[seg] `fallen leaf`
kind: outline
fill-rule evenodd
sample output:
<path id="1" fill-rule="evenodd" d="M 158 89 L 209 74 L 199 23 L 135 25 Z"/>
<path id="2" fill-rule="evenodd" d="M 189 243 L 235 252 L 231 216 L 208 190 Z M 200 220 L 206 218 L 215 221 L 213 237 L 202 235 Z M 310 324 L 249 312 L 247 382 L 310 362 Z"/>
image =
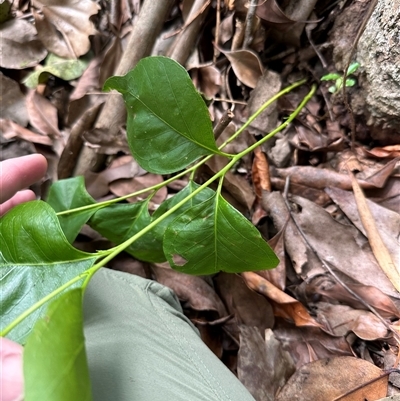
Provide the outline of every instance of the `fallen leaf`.
<path id="1" fill-rule="evenodd" d="M 281 9 L 278 4 L 276 0 L 263 0 L 258 6 L 256 12 L 257 16 L 265 21 L 270 25 L 275 27 L 278 29 L 285 31 L 297 23 L 298 22 L 289 18 Z"/>
<path id="2" fill-rule="evenodd" d="M 289 378 L 295 371 L 295 365 L 289 353 L 283 349 L 281 342 L 275 338 L 273 331 L 269 329 L 265 330 L 265 341 L 256 328 L 240 325 L 240 346 L 238 354 L 238 378 L 246 387 L 256 400 L 269 401 L 274 401 L 276 393 L 282 388 Z"/>
<path id="3" fill-rule="evenodd" d="M 21 91 L 19 86 L 17 82 L 7 77 L 2 73 L 0 71 L 0 85 L 1 89 L 0 96 L 0 119 L 9 119 L 22 126 L 26 126 L 28 122 L 27 112 L 25 104 L 25 98 Z M 7 94 L 7 96 L 3 95 Z"/>
<path id="4" fill-rule="evenodd" d="M 352 307 L 345 305 L 334 305 L 322 302 L 319 302 L 313 305 L 313 309 L 317 315 L 317 320 L 322 323 L 336 336 L 345 336 L 351 331 L 360 338 L 367 341 L 374 341 L 378 339 L 387 338 L 388 334 L 388 329 L 381 320 L 369 311 L 353 309 Z"/>
<path id="5" fill-rule="evenodd" d="M 214 312 L 214 318 L 216 319 L 227 315 L 226 309 L 221 300 L 212 287 L 208 284 L 200 277 L 186 274 L 175 271 L 170 268 L 166 268 L 153 265 L 152 268 L 156 276 L 158 282 L 174 290 L 174 291 L 178 297 L 186 306 L 198 311 L 203 311 Z"/>
<path id="6" fill-rule="evenodd" d="M 295 362 L 298 368 L 310 362 L 325 358 L 331 358 L 339 356 L 353 356 L 354 354 L 346 338 L 341 336 L 335 337 L 323 331 L 319 328 L 307 326 L 297 327 L 281 318 L 277 318 L 274 328 L 274 336 L 284 345 L 284 349 L 288 351 Z"/>
<path id="7" fill-rule="evenodd" d="M 350 175 L 352 182 L 354 195 L 361 221 L 364 228 L 373 253 L 380 266 L 399 293 L 400 293 L 400 263 L 396 266 L 388 249 L 383 241 L 381 236 L 376 226 L 375 220 L 371 212 L 366 199 L 357 181 L 352 173 Z"/>
<path id="8" fill-rule="evenodd" d="M 265 154 L 259 148 L 255 148 L 254 151 L 254 157 L 252 165 L 252 181 L 255 192 L 257 198 L 261 199 L 262 195 L 262 191 L 271 191 L 271 185 L 269 171 L 269 166 L 268 161 Z"/>
<path id="9" fill-rule="evenodd" d="M 50 146 L 54 145 L 53 144 L 53 140 L 47 136 L 35 133 L 17 124 L 10 120 L 0 119 L 0 129 L 4 138 L 7 139 L 11 139 L 16 137 L 24 140 L 28 142 Z"/>
<path id="10" fill-rule="evenodd" d="M 58 127 L 58 121 L 57 110 L 53 104 L 47 99 L 36 91 L 32 90 L 28 94 L 26 101 L 26 105 L 28 113 L 30 123 L 33 127 L 37 129 L 39 133 L 50 136 L 55 138 L 61 136 Z"/>
<path id="11" fill-rule="evenodd" d="M 46 59 L 44 67 L 39 68 L 30 74 L 22 81 L 27 87 L 32 89 L 36 88 L 38 84 L 47 82 L 50 73 L 53 75 L 67 81 L 75 79 L 80 77 L 88 66 L 88 58 L 76 59 L 71 60 L 62 58 L 50 53 Z"/>
<path id="12" fill-rule="evenodd" d="M 90 48 L 89 36 L 94 35 L 96 31 L 93 24 L 90 20 L 90 16 L 97 14 L 100 8 L 96 2 L 89 0 L 34 0 L 33 5 L 43 14 L 40 14 L 33 9 L 33 13 L 39 38 L 48 50 L 60 57 L 75 59 L 87 53 Z"/>
<path id="13" fill-rule="evenodd" d="M 238 79 L 244 84 L 251 88 L 255 88 L 259 79 L 261 78 L 264 69 L 260 60 L 257 54 L 249 50 L 242 50 L 228 51 L 221 49 L 217 47 L 218 50 L 226 56 L 231 63 L 234 72 Z"/>
<path id="14" fill-rule="evenodd" d="M 248 104 L 249 110 L 249 115 L 253 114 L 267 101 L 272 98 L 275 94 L 281 90 L 282 84 L 280 75 L 273 71 L 265 70 L 263 74 L 256 82 L 254 89 L 251 93 Z M 264 110 L 257 119 L 254 120 L 248 129 L 250 133 L 254 135 L 267 134 L 277 127 L 278 123 L 278 114 L 277 103 L 274 102 Z"/>
<path id="15" fill-rule="evenodd" d="M 337 400 L 346 401 L 356 401 L 375 400 L 386 395 L 388 377 L 383 375 L 381 369 L 370 363 L 364 360 L 351 357 L 336 357 L 315 361 L 301 367 L 289 380 L 276 399 L 276 401 L 283 401 L 326 400 L 333 401 Z"/>
<path id="16" fill-rule="evenodd" d="M 259 330 L 260 334 L 264 333 L 265 329 L 273 327 L 274 321 L 273 310 L 268 300 L 248 288 L 242 278 L 237 275 L 224 273 L 220 273 L 214 280 L 216 291 L 224 302 L 229 313 L 235 316 L 236 324 L 243 324 L 250 327 L 255 327 Z"/>
<path id="17" fill-rule="evenodd" d="M 47 51 L 39 39 L 38 39 L 35 27 L 27 21 L 20 19 L 12 19 L 1 24 L 0 29 L 1 40 L 0 41 L 0 53 L 7 56 L 0 57 L 0 67 L 11 69 L 23 69 L 33 67 L 46 57 Z"/>
<path id="18" fill-rule="evenodd" d="M 194 85 L 207 97 L 212 98 L 219 92 L 222 80 L 221 74 L 220 70 L 213 66 L 205 66 L 203 67 L 193 68 L 189 70 L 191 74 Z"/>
<path id="19" fill-rule="evenodd" d="M 255 273 L 251 272 L 240 273 L 249 287 L 250 288 L 262 294 L 274 302 L 273 307 L 275 316 L 277 316 L 292 320 L 298 326 L 307 326 L 322 327 L 313 317 L 312 318 L 306 308 L 297 300 L 276 287 L 262 277 Z"/>
<path id="20" fill-rule="evenodd" d="M 364 148 L 363 149 L 366 154 L 373 157 L 382 158 L 396 158 L 400 157 L 400 145 L 390 145 L 388 146 L 371 148 L 373 149 L 369 150 L 368 150 Z"/>

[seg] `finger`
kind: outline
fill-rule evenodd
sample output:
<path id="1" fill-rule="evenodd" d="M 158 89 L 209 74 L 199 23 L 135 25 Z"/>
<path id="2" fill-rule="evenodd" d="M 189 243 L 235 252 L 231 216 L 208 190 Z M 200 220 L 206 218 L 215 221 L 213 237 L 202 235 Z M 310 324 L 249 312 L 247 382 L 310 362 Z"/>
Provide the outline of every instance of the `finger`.
<path id="1" fill-rule="evenodd" d="M 23 393 L 23 372 L 22 357 L 23 347 L 20 345 L 11 341 L 6 338 L 0 338 L 0 361 L 2 374 L 0 376 L 1 401 L 8 401 L 21 400 Z"/>
<path id="2" fill-rule="evenodd" d="M 34 192 L 30 190 L 23 190 L 25 191 L 20 191 L 15 194 L 12 198 L 5 202 L 1 204 L 0 205 L 0 216 L 1 216 L 15 206 L 21 203 L 27 202 L 36 199 L 36 196 Z"/>
<path id="3" fill-rule="evenodd" d="M 0 163 L 0 204 L 11 198 L 16 192 L 29 186 L 42 178 L 46 172 L 47 166 L 47 162 L 43 155 L 37 154 L 30 155 L 6 160 Z"/>

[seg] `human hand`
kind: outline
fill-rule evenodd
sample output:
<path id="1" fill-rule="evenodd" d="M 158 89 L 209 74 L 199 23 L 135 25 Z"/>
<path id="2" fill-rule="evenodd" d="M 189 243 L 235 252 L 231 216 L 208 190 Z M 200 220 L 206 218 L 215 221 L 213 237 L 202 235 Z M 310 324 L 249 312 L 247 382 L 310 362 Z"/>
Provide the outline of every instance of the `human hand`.
<path id="1" fill-rule="evenodd" d="M 39 180 L 44 176 L 47 168 L 47 162 L 43 155 L 36 154 L 25 156 L 6 160 L 0 163 L 0 216 L 5 213 L 13 207 L 21 203 L 36 199 L 35 198 L 35 194 L 30 190 L 25 190 L 23 189 Z"/>
<path id="2" fill-rule="evenodd" d="M 47 168 L 47 160 L 41 155 L 35 154 L 27 156 L 11 159 L 5 161 L 0 163 L 0 216 L 18 204 L 35 199 L 35 194 L 30 190 L 22 190 L 37 181 L 43 177 Z M 23 380 L 22 357 L 23 347 L 9 339 L 0 337 L 0 401 L 19 401 L 23 399 Z"/>

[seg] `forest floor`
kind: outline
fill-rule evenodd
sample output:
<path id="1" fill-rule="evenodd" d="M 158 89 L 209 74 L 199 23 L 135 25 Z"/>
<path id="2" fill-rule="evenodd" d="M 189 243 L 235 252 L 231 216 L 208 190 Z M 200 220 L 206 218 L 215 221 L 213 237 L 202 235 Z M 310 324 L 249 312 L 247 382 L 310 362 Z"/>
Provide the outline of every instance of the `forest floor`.
<path id="1" fill-rule="evenodd" d="M 369 18 L 367 5 L 373 2 L 313 0 L 262 0 L 165 1 L 165 7 L 155 16 L 137 0 L 96 1 L 86 0 L 4 1 L 0 5 L 1 57 L 1 81 L 0 160 L 38 152 L 46 157 L 50 166 L 45 180 L 33 188 L 44 200 L 52 182 L 83 174 L 88 192 L 97 200 L 113 199 L 162 182 L 166 177 L 144 171 L 130 155 L 125 133 L 124 117 L 114 117 L 104 105 L 110 95 L 101 91 L 107 77 L 121 75 L 146 55 L 167 55 L 184 65 L 198 90 L 205 96 L 215 127 L 222 118 L 225 122 L 218 144 L 234 133 L 264 102 L 294 82 L 306 78 L 306 83 L 269 106 L 238 139 L 223 150 L 230 154 L 240 152 L 277 127 L 297 107 L 314 82 L 319 89 L 291 125 L 241 161 L 224 179 L 223 196 L 256 226 L 281 260 L 276 269 L 238 275 L 223 273 L 205 277 L 186 275 L 161 264 L 144 263 L 125 253 L 110 262 L 109 267 L 153 279 L 175 290 L 188 317 L 198 328 L 205 343 L 236 374 L 257 400 L 376 400 L 400 394 L 399 351 L 400 329 L 400 257 L 399 252 L 400 218 L 400 144 L 392 129 L 372 127 L 359 92 L 365 83 L 363 65 L 356 65 L 357 51 L 353 52 L 346 90 L 342 89 L 343 73 L 337 66 L 345 66 L 360 27 Z M 87 251 L 109 247 L 110 242 L 85 226 L 73 245 Z M 151 202 L 152 211 L 188 183 L 188 175 L 158 192 Z M 196 180 L 201 184 L 222 167 L 224 160 L 216 157 L 197 172 Z M 134 49 L 128 41 L 136 26 L 143 26 L 147 34 L 138 35 Z M 345 43 L 348 58 L 338 53 Z M 357 11 L 357 20 L 349 18 Z"/>

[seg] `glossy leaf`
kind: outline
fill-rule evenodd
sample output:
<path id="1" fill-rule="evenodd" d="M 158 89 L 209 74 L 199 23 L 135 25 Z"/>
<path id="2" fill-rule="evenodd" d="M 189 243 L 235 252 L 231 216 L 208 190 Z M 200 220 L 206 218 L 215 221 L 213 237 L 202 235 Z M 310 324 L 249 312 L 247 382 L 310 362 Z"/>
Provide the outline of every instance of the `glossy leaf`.
<path id="1" fill-rule="evenodd" d="M 279 261 L 275 254 L 257 230 L 246 218 L 219 195 L 215 193 L 213 197 L 190 209 L 175 219 L 166 229 L 164 237 L 164 252 L 170 264 L 175 269 L 190 274 L 210 274 L 222 271 L 236 273 L 252 270 L 263 270 L 276 267 Z"/>
<path id="2" fill-rule="evenodd" d="M 96 203 L 96 202 L 87 191 L 85 187 L 84 179 L 81 175 L 73 178 L 57 181 L 50 188 L 47 203 L 51 205 L 56 212 L 64 211 Z M 79 212 L 75 212 L 71 214 L 58 216 L 60 223 L 65 235 L 71 244 L 75 239 L 82 227 L 98 209 L 94 208 L 93 209 L 85 210 Z"/>
<path id="3" fill-rule="evenodd" d="M 102 235 L 117 244 L 121 243 L 128 239 L 145 227 L 151 222 L 151 217 L 148 211 L 148 200 L 132 204 L 115 204 L 97 211 L 90 220 L 88 224 Z M 157 240 L 150 232 L 141 237 L 125 250 L 138 259 L 151 262 L 162 262 L 166 260 L 162 248 L 156 245 Z"/>
<path id="4" fill-rule="evenodd" d="M 112 77 L 107 80 L 104 86 L 105 90 L 116 89 L 123 95 L 128 112 L 127 127 L 128 142 L 133 156 L 138 163 L 149 172 L 164 174 L 175 172 L 185 168 L 191 163 L 203 155 L 220 153 L 216 146 L 208 110 L 203 100 L 193 84 L 185 69 L 173 60 L 163 57 L 149 57 L 140 61 L 135 68 L 126 75 L 121 77 Z"/>
<path id="5" fill-rule="evenodd" d="M 25 395 L 24 401 L 69 401 L 73 400 L 88 401 L 92 400 L 90 379 L 84 341 L 83 326 L 82 300 L 83 296 L 82 289 L 75 289 L 66 292 L 58 298 L 51 302 L 46 313 L 36 324 L 25 345 L 23 362 Z"/>
<path id="6" fill-rule="evenodd" d="M 96 259 L 96 255 L 79 251 L 70 245 L 63 233 L 53 209 L 43 201 L 34 201 L 17 206 L 0 219 L 0 281 L 1 329 L 3 329 L 28 308 L 48 294 L 92 266 Z M 10 333 L 9 337 L 15 341 L 23 343 L 35 322 L 41 315 L 42 307 L 29 316 Z"/>

